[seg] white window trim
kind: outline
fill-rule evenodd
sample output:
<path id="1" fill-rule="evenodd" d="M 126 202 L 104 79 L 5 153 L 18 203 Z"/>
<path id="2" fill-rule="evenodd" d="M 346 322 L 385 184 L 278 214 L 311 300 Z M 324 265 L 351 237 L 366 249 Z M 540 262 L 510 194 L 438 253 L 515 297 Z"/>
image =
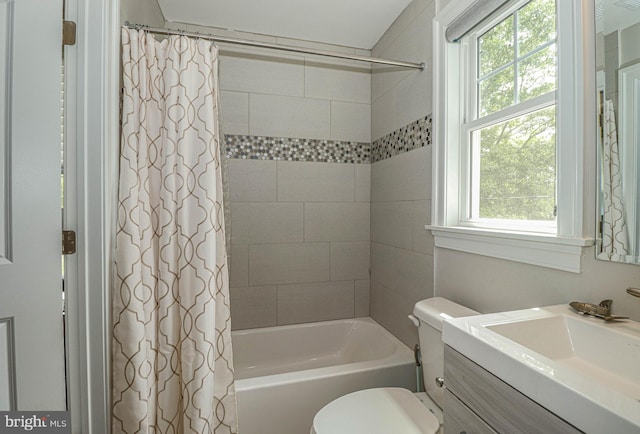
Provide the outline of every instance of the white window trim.
<path id="1" fill-rule="evenodd" d="M 583 124 L 584 90 L 584 72 L 582 34 L 582 5 L 580 0 L 562 0 L 557 2 L 558 14 L 558 87 L 557 133 L 558 205 L 557 234 L 550 234 L 467 227 L 459 225 L 462 219 L 460 206 L 461 170 L 460 146 L 463 142 L 461 135 L 464 105 L 459 97 L 464 73 L 461 67 L 464 48 L 459 44 L 446 43 L 445 29 L 476 0 L 460 0 L 448 4 L 434 19 L 434 53 L 433 102 L 434 124 L 432 225 L 425 227 L 434 233 L 435 246 L 577 273 L 581 272 L 581 259 L 586 247 L 593 245 L 593 238 L 583 235 L 583 154 L 584 132 Z"/>

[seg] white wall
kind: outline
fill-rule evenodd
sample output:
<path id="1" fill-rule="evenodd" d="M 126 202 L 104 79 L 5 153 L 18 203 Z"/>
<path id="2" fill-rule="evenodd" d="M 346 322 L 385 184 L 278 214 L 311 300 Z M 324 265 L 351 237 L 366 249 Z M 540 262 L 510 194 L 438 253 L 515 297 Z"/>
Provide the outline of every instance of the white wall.
<path id="1" fill-rule="evenodd" d="M 128 21 L 131 23 L 148 25 L 154 27 L 163 27 L 165 21 L 163 15 L 157 2 L 157 0 L 120 0 L 120 11 L 121 23 Z"/>

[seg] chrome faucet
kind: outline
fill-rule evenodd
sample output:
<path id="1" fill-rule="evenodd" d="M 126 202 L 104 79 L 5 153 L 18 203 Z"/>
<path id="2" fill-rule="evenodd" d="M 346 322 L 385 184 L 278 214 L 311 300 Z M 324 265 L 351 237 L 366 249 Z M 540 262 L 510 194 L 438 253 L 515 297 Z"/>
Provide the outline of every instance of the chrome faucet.
<path id="1" fill-rule="evenodd" d="M 628 317 L 613 315 L 611 315 L 611 310 L 612 300 L 608 299 L 600 302 L 598 306 L 590 303 L 578 302 L 571 302 L 570 305 L 581 314 L 593 316 L 608 321 L 623 319 L 627 319 Z M 640 298 L 640 290 L 638 290 L 638 295 Z"/>

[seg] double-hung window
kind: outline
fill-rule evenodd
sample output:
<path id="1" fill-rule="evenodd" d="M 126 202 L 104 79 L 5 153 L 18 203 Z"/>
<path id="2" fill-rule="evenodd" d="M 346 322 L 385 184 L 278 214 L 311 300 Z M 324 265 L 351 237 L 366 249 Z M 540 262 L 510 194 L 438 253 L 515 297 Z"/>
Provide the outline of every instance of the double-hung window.
<path id="1" fill-rule="evenodd" d="M 446 41 L 445 32 L 480 1 L 460 0 L 449 4 L 434 19 L 434 182 L 432 226 L 436 246 L 570 271 L 579 272 L 583 249 L 594 241 L 583 237 L 583 143 L 584 90 L 582 46 L 581 0 L 529 0 L 509 1 L 498 10 L 480 20 L 464 35 L 453 42 Z"/>
<path id="2" fill-rule="evenodd" d="M 469 66 L 464 91 L 468 95 L 461 135 L 466 142 L 463 148 L 464 155 L 462 225 L 556 233 L 556 118 L 557 58 L 555 0 L 534 0 L 501 14 L 481 25 L 464 39 L 463 43 L 468 46 L 466 62 Z"/>

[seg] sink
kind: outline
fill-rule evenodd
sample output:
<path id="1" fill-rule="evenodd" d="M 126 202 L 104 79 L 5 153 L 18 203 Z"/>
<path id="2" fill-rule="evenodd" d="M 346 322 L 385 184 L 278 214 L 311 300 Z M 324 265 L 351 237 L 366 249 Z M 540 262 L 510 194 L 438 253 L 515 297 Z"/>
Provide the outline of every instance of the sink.
<path id="1" fill-rule="evenodd" d="M 446 320 L 443 326 L 443 341 L 554 413 L 585 432 L 640 432 L 640 336 L 640 323 L 628 320 L 608 322 L 595 318 L 579 315 L 568 304 Z"/>
<path id="2" fill-rule="evenodd" d="M 598 322 L 565 315 L 555 315 L 543 318 L 510 322 L 487 326 L 488 329 L 543 356 L 584 376 L 616 390 L 636 400 L 640 400 L 640 337 L 619 332 L 615 327 L 610 328 Z"/>

